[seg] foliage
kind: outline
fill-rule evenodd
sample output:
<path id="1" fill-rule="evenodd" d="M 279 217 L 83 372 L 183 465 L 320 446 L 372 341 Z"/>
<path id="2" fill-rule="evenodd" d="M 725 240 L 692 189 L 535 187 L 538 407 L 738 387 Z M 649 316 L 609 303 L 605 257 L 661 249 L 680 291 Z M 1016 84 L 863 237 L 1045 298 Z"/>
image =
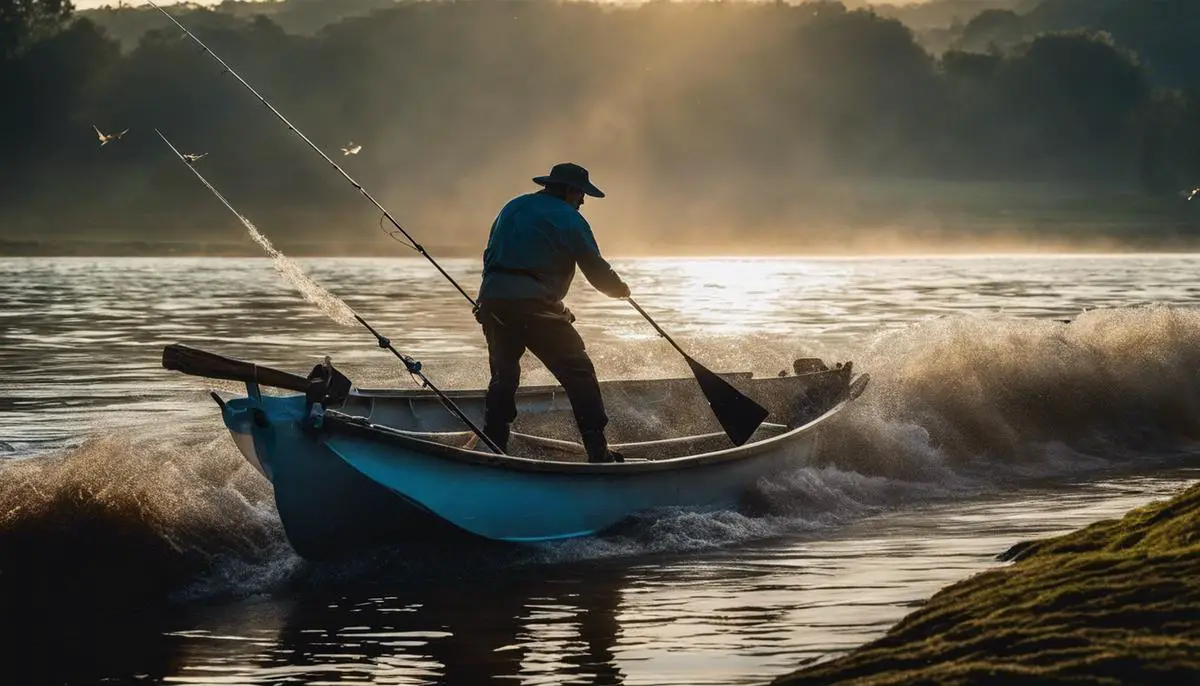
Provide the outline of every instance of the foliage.
<path id="1" fill-rule="evenodd" d="M 1117 45 L 1135 52 L 1147 67 L 1149 76 L 1159 84 L 1169 86 L 1200 86 L 1200 41 L 1194 39 L 1200 29 L 1200 3 L 1190 0 L 1044 0 L 1027 10 L 980 12 L 960 30 L 954 47 L 979 51 L 993 45 L 1005 49 L 1047 33 L 1078 31 L 1099 32 L 1109 34 Z"/>
<path id="2" fill-rule="evenodd" d="M 29 45 L 51 36 L 59 30 L 70 17 L 74 7 L 69 0 L 0 0 L 0 57 L 7 59 L 12 58 Z"/>
<path id="3" fill-rule="evenodd" d="M 993 50 L 1000 46 L 1009 46 L 1021 41 L 1023 30 L 1022 17 L 1012 10 L 986 10 L 975 16 L 962 28 L 959 44 L 959 48 L 981 52 Z"/>

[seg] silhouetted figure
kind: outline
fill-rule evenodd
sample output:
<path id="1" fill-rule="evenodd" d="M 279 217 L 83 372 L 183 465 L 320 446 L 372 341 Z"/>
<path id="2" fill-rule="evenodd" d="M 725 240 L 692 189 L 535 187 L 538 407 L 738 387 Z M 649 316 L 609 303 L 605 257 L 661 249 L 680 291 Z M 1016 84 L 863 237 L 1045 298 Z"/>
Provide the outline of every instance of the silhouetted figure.
<path id="1" fill-rule="evenodd" d="M 588 170 L 574 163 L 555 164 L 549 175 L 533 178 L 544 190 L 517 197 L 506 204 L 494 222 L 484 256 L 483 280 L 478 297 L 480 308 L 477 314 L 488 344 L 491 379 L 486 395 L 484 432 L 503 449 L 507 448 L 511 425 L 517 415 L 515 396 L 520 381 L 520 360 L 527 349 L 538 357 L 566 390 L 590 462 L 621 461 L 620 455 L 608 450 L 605 429 L 608 421 L 595 370 L 582 340 L 572 324 L 576 318 L 563 304 L 578 265 L 592 286 L 613 298 L 629 297 L 630 289 L 601 255 L 590 227 L 579 211 L 585 195 L 602 198 L 605 194 L 589 181 Z"/>

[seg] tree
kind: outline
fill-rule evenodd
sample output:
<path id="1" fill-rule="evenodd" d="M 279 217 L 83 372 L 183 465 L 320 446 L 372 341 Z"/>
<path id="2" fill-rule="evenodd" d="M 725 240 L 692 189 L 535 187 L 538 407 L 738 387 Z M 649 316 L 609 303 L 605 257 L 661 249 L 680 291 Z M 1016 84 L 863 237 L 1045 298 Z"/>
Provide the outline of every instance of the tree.
<path id="1" fill-rule="evenodd" d="M 830 156 L 845 172 L 884 171 L 893 173 L 921 164 L 920 140 L 929 130 L 930 106 L 936 102 L 937 76 L 934 59 L 918 44 L 911 30 L 896 20 L 882 18 L 871 11 L 822 12 L 797 32 L 791 56 L 793 66 L 790 77 L 800 93 L 801 111 L 815 124 L 820 139 L 836 148 Z"/>
<path id="2" fill-rule="evenodd" d="M 1132 54 L 1115 46 L 1106 34 L 1065 33 L 1039 36 L 1007 62 L 999 77 L 1010 120 L 1024 125 L 1031 136 L 1026 143 L 1043 152 L 1057 152 L 1063 161 L 1071 160 L 1101 172 L 1100 158 L 1115 163 L 1122 150 L 1129 151 L 1136 143 L 1135 118 L 1149 101 L 1151 92 L 1144 70 Z"/>
<path id="3" fill-rule="evenodd" d="M 963 29 L 958 44 L 959 49 L 975 51 L 983 51 L 994 45 L 1005 48 L 1022 40 L 1023 24 L 1020 15 L 1008 10 L 992 10 L 983 11 L 970 20 Z"/>
<path id="4" fill-rule="evenodd" d="M 11 59 L 33 44 L 56 33 L 64 27 L 71 18 L 74 8 L 70 0 L 0 0 L 0 49 L 5 60 Z"/>

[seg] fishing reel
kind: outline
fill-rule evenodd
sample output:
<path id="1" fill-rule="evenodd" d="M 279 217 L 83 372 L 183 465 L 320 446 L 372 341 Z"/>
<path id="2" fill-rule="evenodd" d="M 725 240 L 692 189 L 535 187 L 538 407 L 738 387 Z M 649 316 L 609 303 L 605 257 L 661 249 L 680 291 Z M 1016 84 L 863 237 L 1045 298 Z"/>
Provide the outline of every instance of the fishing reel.
<path id="1" fill-rule="evenodd" d="M 333 367 L 330 356 L 325 356 L 322 362 L 314 366 L 306 378 L 309 384 L 306 394 L 305 416 L 313 416 L 314 405 L 320 405 L 317 415 L 323 415 L 324 408 L 343 406 L 353 385 L 349 378 Z"/>

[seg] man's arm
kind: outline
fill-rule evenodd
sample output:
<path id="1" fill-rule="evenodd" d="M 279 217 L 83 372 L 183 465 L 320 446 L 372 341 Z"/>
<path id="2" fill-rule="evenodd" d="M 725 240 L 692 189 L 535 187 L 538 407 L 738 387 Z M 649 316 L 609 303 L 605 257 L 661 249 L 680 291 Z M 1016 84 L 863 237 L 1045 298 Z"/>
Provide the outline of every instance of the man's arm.
<path id="1" fill-rule="evenodd" d="M 567 233 L 570 237 L 568 241 L 573 256 L 587 280 L 597 289 L 612 298 L 624 298 L 630 296 L 630 289 L 602 256 L 590 227 L 584 220 Z"/>

